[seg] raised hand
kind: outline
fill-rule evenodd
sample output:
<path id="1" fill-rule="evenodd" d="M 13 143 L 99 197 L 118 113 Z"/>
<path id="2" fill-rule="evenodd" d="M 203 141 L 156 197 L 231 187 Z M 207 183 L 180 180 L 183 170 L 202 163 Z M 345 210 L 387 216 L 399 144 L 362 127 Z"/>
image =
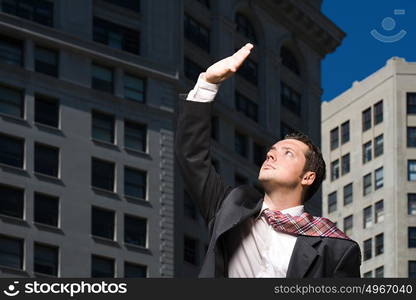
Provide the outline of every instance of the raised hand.
<path id="1" fill-rule="evenodd" d="M 203 73 L 202 78 L 208 82 L 216 84 L 221 82 L 225 80 L 234 74 L 243 63 L 245 59 L 249 56 L 253 47 L 255 47 L 250 43 L 248 43 L 240 49 L 231 56 L 225 58 L 215 63 L 208 68 L 205 73 Z"/>

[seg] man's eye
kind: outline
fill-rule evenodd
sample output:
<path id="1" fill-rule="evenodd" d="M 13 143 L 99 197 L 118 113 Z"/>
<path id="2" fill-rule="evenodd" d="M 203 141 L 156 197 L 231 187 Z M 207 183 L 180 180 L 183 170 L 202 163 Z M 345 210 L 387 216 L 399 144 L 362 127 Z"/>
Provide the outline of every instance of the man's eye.
<path id="1" fill-rule="evenodd" d="M 286 154 L 290 153 L 288 154 L 293 155 L 291 151 L 288 150 L 284 153 Z"/>

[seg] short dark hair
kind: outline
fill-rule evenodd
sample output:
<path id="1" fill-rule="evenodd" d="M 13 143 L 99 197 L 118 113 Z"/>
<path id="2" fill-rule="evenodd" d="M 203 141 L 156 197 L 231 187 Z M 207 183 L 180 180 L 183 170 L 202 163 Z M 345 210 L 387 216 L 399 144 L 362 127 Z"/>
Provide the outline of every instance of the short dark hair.
<path id="1" fill-rule="evenodd" d="M 314 182 L 306 190 L 304 197 L 304 202 L 310 199 L 316 192 L 319 188 L 326 175 L 326 165 L 321 152 L 320 148 L 313 144 L 312 140 L 306 135 L 301 132 L 297 131 L 285 135 L 283 139 L 294 139 L 302 142 L 308 146 L 309 150 L 305 154 L 306 162 L 303 171 L 304 173 L 308 171 L 315 172 L 316 176 Z"/>

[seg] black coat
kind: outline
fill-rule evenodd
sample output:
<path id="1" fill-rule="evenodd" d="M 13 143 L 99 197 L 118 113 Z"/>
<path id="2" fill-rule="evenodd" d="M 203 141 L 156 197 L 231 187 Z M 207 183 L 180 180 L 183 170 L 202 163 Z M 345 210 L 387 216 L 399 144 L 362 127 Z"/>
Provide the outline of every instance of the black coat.
<path id="1" fill-rule="evenodd" d="M 258 215 L 262 206 L 263 196 L 255 189 L 247 185 L 234 188 L 225 184 L 211 163 L 210 147 L 211 133 L 211 115 L 213 102 L 198 102 L 185 100 L 182 95 L 178 102 L 175 144 L 175 155 L 188 191 L 191 197 L 196 203 L 208 227 L 210 240 L 209 245 L 199 277 L 228 277 L 228 262 L 231 255 L 227 237 L 247 218 Z M 293 278 L 350 277 L 360 277 L 361 255 L 359 245 L 354 241 L 336 238 L 328 238 L 304 236 L 299 235 L 297 238 L 289 264 L 287 273 L 287 277 Z"/>

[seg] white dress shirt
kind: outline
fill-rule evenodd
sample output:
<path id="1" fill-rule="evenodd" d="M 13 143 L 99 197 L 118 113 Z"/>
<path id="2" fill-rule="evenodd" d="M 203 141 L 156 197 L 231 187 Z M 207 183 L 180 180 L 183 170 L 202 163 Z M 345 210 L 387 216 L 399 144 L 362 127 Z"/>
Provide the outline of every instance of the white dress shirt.
<path id="1" fill-rule="evenodd" d="M 274 230 L 267 222 L 265 216 L 261 216 L 262 211 L 268 207 L 264 201 L 259 216 L 249 218 L 233 230 L 232 234 L 229 238 L 227 246 L 232 249 L 228 267 L 228 277 L 241 277 L 245 278 L 254 277 L 286 277 L 288 267 L 289 263 L 297 237 Z M 219 84 L 211 84 L 202 79 L 200 74 L 197 82 L 194 88 L 189 93 L 186 99 L 190 101 L 209 102 L 214 100 L 219 88 Z M 300 216 L 304 211 L 304 206 L 300 205 L 280 211 L 283 213 L 288 213 L 294 216 Z"/>

